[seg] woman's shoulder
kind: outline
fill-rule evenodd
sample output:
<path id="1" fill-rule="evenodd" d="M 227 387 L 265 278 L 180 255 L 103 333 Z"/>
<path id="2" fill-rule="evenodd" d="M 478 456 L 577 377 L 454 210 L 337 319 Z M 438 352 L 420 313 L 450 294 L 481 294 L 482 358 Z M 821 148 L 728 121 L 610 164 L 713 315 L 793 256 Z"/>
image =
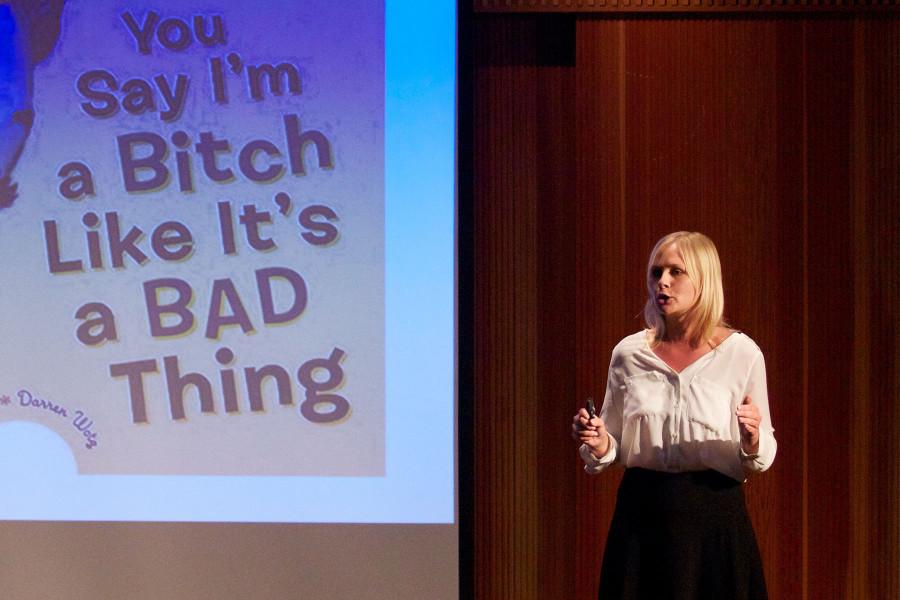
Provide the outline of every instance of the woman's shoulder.
<path id="1" fill-rule="evenodd" d="M 743 355 L 748 358 L 753 358 L 762 355 L 762 351 L 755 341 L 748 335 L 740 330 L 732 329 L 728 329 L 724 340 L 719 344 L 719 348 L 738 354 Z"/>
<path id="2" fill-rule="evenodd" d="M 645 329 L 627 336 L 618 342 L 614 348 L 612 353 L 613 357 L 633 354 L 646 348 L 651 335 L 650 331 Z"/>

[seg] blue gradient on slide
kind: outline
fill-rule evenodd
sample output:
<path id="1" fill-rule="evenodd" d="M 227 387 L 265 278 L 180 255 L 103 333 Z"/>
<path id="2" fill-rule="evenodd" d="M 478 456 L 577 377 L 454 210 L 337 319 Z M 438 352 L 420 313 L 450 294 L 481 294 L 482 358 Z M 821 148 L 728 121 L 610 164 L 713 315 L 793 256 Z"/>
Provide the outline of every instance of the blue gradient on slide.
<path id="1" fill-rule="evenodd" d="M 435 496 L 431 501 L 443 507 L 446 522 L 453 520 L 454 396 L 454 246 L 455 102 L 456 18 L 454 2 L 417 3 L 410 0 L 387 0 L 386 197 L 387 327 L 388 469 L 414 469 L 425 454 L 432 474 L 420 493 Z M 401 431 L 423 432 L 419 441 L 397 434 Z M 392 444 L 397 438 L 413 443 Z"/>

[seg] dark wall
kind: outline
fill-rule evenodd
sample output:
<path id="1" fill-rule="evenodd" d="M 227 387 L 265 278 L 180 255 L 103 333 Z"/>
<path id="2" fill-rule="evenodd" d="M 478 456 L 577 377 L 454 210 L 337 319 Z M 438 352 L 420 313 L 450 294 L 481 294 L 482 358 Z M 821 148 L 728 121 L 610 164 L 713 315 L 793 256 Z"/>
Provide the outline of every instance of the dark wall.
<path id="1" fill-rule="evenodd" d="M 724 268 L 727 319 L 758 342 L 767 360 L 770 402 L 780 451 L 772 469 L 746 483 L 748 503 L 762 551 L 772 599 L 900 598 L 900 309 L 900 18 L 890 15 L 628 15 L 481 15 L 472 20 L 472 120 L 472 135 L 474 255 L 474 575 L 477 599 L 585 599 L 594 597 L 600 561 L 620 473 L 585 476 L 568 431 L 571 416 L 589 395 L 602 399 L 610 350 L 620 338 L 641 328 L 644 265 L 651 246 L 662 234 L 681 229 L 705 231 L 718 245 Z"/>

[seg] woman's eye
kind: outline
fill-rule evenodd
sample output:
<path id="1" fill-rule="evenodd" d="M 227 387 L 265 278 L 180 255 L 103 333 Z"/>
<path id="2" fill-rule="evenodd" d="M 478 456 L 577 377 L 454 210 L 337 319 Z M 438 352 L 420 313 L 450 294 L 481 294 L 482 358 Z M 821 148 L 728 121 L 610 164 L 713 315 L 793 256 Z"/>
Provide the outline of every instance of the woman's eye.
<path id="1" fill-rule="evenodd" d="M 683 272 L 682 270 L 677 268 L 673 268 L 671 271 L 672 275 L 675 276 L 682 274 Z"/>
<path id="2" fill-rule="evenodd" d="M 652 267 L 650 273 L 652 278 L 657 279 L 659 279 L 662 275 L 662 269 L 658 267 Z"/>

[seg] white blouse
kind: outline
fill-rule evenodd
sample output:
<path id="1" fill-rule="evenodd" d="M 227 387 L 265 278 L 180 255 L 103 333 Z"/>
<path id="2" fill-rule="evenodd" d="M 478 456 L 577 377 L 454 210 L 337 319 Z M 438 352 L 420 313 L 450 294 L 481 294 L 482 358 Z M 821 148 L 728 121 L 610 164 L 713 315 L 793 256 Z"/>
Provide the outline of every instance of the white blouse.
<path id="1" fill-rule="evenodd" d="M 749 337 L 735 331 L 716 348 L 677 373 L 650 349 L 648 332 L 642 331 L 623 339 L 613 350 L 605 396 L 600 415 L 609 431 L 610 445 L 606 455 L 597 459 L 586 445 L 581 446 L 580 453 L 588 473 L 598 473 L 617 460 L 626 467 L 637 467 L 668 472 L 677 472 L 713 469 L 743 482 L 747 471 L 765 471 L 773 462 L 777 448 L 769 411 L 764 360 L 759 348 Z M 761 417 L 758 454 L 746 455 L 740 447 L 740 432 L 736 411 L 745 396 L 749 396 L 758 409 Z"/>

